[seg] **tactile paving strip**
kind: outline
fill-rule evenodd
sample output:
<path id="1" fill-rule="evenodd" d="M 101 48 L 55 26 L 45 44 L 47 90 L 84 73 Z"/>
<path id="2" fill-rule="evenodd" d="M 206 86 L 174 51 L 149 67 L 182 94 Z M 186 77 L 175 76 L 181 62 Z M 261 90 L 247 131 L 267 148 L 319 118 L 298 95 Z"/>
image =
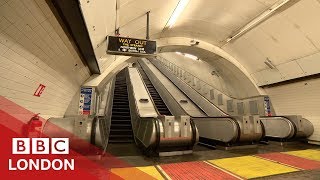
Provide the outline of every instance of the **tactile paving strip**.
<path id="1" fill-rule="evenodd" d="M 272 160 L 273 161 L 274 161 L 285 164 L 295 167 L 305 170 L 320 169 L 320 162 L 299 157 L 287 154 L 281 153 L 270 153 L 268 154 L 262 154 L 256 155 L 256 156 Z"/>
<path id="2" fill-rule="evenodd" d="M 163 179 L 159 172 L 157 171 L 155 167 L 151 166 L 146 166 L 148 167 L 139 167 L 121 168 L 117 168 L 111 169 L 111 171 L 114 175 L 115 174 L 124 179 L 142 179 L 146 180 L 159 179 Z"/>
<path id="3" fill-rule="evenodd" d="M 320 150 L 302 150 L 296 151 L 277 153 L 260 154 L 253 156 L 246 156 L 213 160 L 210 160 L 206 162 L 201 161 L 195 162 L 186 162 L 169 164 L 159 165 L 157 167 L 153 166 L 140 167 L 120 168 L 111 169 L 111 172 L 124 179 L 191 179 L 189 180 L 198 179 L 213 179 L 217 180 L 246 178 L 246 179 L 262 177 L 299 171 L 300 170 L 320 169 Z"/>
<path id="4" fill-rule="evenodd" d="M 251 156 L 244 156 L 242 157 L 230 158 L 214 160 L 209 160 L 209 162 L 237 175 L 248 179 L 253 178 L 268 176 L 298 171 L 298 169 L 297 169 L 266 160 L 259 158 Z"/>
<path id="5" fill-rule="evenodd" d="M 180 163 L 168 164 L 160 165 L 162 169 L 166 172 L 166 174 L 170 176 L 171 179 L 176 180 L 185 180 L 204 179 L 225 180 L 230 180 L 239 179 L 235 177 L 204 162 L 182 162 L 184 163 Z"/>
<path id="6" fill-rule="evenodd" d="M 317 150 L 308 149 L 308 150 L 293 151 L 287 152 L 283 152 L 283 153 L 296 156 L 312 160 L 320 161 L 320 152 Z"/>

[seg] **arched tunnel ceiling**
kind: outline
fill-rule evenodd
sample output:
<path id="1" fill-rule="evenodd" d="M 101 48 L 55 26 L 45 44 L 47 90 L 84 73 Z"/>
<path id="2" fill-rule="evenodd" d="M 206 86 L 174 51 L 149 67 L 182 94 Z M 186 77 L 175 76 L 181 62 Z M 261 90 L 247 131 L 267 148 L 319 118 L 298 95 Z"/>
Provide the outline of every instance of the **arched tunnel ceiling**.
<path id="1" fill-rule="evenodd" d="M 194 55 L 198 57 L 200 61 L 206 62 L 219 77 L 222 78 L 225 83 L 230 84 L 229 88 L 223 89 L 219 89 L 232 96 L 240 98 L 249 97 L 249 96 L 258 95 L 259 93 L 253 84 L 251 80 L 242 72 L 240 67 L 235 66 L 231 61 L 224 58 L 206 49 L 200 48 L 196 46 L 190 46 L 176 45 L 172 46 L 168 46 L 160 47 L 159 50 L 159 56 L 166 55 L 167 53 L 174 52 L 189 53 Z M 185 64 L 187 60 L 188 61 L 194 61 L 194 64 L 190 64 L 195 66 L 196 61 L 188 58 L 184 58 L 183 55 L 177 55 L 175 59 L 184 61 Z M 195 75 L 201 76 L 201 70 L 197 70 L 192 72 L 197 74 Z M 231 91 L 236 90 L 236 93 Z"/>
<path id="2" fill-rule="evenodd" d="M 164 0 L 160 2 L 155 0 L 118 0 L 118 12 L 120 31 L 121 36 L 126 36 L 140 38 L 145 38 L 146 26 L 146 16 L 142 16 L 148 11 L 151 11 L 151 24 L 150 28 L 151 38 L 155 39 L 171 37 L 185 37 L 204 41 L 221 48 L 227 53 L 236 59 L 246 70 L 257 85 L 263 85 L 270 84 L 286 80 L 319 73 L 320 69 L 316 67 L 316 59 L 320 58 L 320 24 L 316 23 L 320 16 L 320 0 L 291 0 L 288 6 L 282 8 L 272 16 L 243 35 L 227 44 L 224 41 L 253 19 L 276 3 L 282 0 L 230 0 L 226 1 L 216 0 L 191 0 L 177 21 L 173 28 L 163 31 L 167 22 L 179 1 L 177 0 Z M 107 35 L 113 35 L 116 25 L 116 0 L 106 0 L 88 1 L 80 0 L 82 9 L 96 54 L 100 64 L 104 65 L 110 62 L 109 58 L 115 58 L 106 55 L 105 50 L 106 49 L 104 40 Z M 268 58 L 275 65 L 276 69 L 271 69 L 264 63 Z M 285 67 L 289 67 L 290 71 Z"/>
<path id="3" fill-rule="evenodd" d="M 169 37 L 182 36 L 191 37 L 207 41 L 215 45 L 219 45 L 223 41 L 234 33 L 235 31 L 243 26 L 259 14 L 267 9 L 278 0 L 229 0 L 225 1 L 217 0 L 191 0 L 177 21 L 173 28 L 163 31 L 166 24 L 178 2 L 178 0 L 164 0 L 159 3 L 152 0 L 120 0 L 120 7 L 119 11 L 120 17 L 120 27 L 121 35 L 126 36 L 138 37 L 143 38 L 145 35 L 146 22 L 144 17 L 134 20 L 133 19 L 142 15 L 150 10 L 151 12 L 151 36 L 153 39 L 157 39 L 161 37 Z"/>

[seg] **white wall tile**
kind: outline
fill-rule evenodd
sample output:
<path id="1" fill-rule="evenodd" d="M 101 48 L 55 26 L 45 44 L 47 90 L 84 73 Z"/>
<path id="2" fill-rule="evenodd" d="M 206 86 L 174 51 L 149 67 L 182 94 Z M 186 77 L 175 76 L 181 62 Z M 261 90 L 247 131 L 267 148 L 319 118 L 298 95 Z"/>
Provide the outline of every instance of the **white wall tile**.
<path id="1" fill-rule="evenodd" d="M 22 18 L 17 14 L 16 14 L 12 7 L 10 7 L 7 3 L 5 4 L 4 5 L 0 7 L 0 15 L 5 17 L 9 22 L 14 23 L 20 20 Z"/>
<path id="2" fill-rule="evenodd" d="M 265 88 L 266 92 L 270 97 L 275 110 L 278 115 L 301 115 L 309 120 L 313 123 L 315 129 L 314 134 L 309 138 L 313 140 L 320 141 L 320 113 L 319 109 L 320 105 L 320 79 L 314 79 L 312 80 L 308 80 L 303 82 L 299 82 L 286 85 L 269 88 Z"/>
<path id="3" fill-rule="evenodd" d="M 0 19 L 0 31 L 2 31 L 10 26 L 11 24 L 5 17 L 1 16 Z"/>
<path id="4" fill-rule="evenodd" d="M 75 93 L 79 90 L 80 85 L 90 76 L 88 68 L 85 67 L 73 46 L 53 15 L 45 1 L 26 0 L 22 2 L 17 0 L 12 0 L 8 3 L 0 6 L 0 66 L 0 95 L 3 96 L 35 113 L 41 113 L 42 117 L 46 118 L 53 117 L 62 117 Z M 40 83 L 45 85 L 46 87 L 40 98 L 32 95 L 38 87 Z M 73 65 L 78 63 L 78 69 Z M 52 19 L 49 22 L 48 18 Z"/>

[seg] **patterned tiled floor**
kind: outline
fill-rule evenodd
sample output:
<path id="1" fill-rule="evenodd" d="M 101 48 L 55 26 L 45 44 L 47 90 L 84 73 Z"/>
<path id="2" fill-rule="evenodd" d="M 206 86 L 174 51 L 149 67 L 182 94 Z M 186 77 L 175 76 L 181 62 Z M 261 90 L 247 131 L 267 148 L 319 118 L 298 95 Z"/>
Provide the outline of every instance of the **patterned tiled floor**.
<path id="1" fill-rule="evenodd" d="M 294 151 L 279 153 L 273 153 L 261 154 L 250 156 L 244 156 L 231 158 L 227 158 L 203 161 L 186 162 L 178 163 L 165 164 L 153 166 L 126 168 L 115 168 L 110 171 L 124 179 L 188 179 L 192 180 L 197 179 L 231 179 L 248 179 L 266 177 L 271 177 L 275 175 L 284 174 L 309 170 L 320 170 L 320 150 L 307 149 L 309 150 Z"/>

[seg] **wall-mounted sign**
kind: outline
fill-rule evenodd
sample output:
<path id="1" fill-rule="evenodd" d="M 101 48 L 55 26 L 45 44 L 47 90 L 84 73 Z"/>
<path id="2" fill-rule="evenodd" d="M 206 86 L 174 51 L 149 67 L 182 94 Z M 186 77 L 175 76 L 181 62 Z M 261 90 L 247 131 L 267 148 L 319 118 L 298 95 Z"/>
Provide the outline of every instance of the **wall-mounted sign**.
<path id="1" fill-rule="evenodd" d="M 266 116 L 272 116 L 271 108 L 270 104 L 270 100 L 269 97 L 264 97 L 264 101 L 265 113 Z"/>
<path id="2" fill-rule="evenodd" d="M 136 56 L 155 56 L 156 54 L 156 41 L 154 41 L 139 39 L 130 38 L 113 36 L 108 36 L 108 46 L 107 53 L 110 54 L 117 55 Z"/>
<path id="3" fill-rule="evenodd" d="M 40 84 L 34 93 L 34 96 L 40 97 L 44 90 L 46 86 L 42 84 Z"/>
<path id="4" fill-rule="evenodd" d="M 82 115 L 91 115 L 92 106 L 93 98 L 94 89 L 92 88 L 85 87 L 81 87 L 80 97 L 79 104 L 79 114 Z"/>

